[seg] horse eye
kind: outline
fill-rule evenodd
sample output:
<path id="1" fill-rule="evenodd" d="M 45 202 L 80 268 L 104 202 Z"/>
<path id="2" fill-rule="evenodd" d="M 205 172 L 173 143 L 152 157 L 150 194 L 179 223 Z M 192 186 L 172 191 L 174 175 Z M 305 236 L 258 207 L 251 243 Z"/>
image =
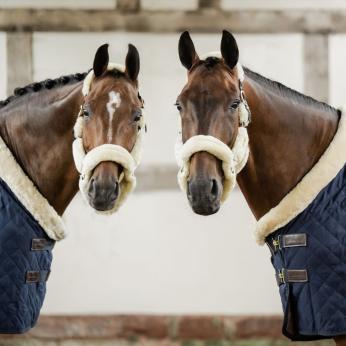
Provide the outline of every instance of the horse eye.
<path id="1" fill-rule="evenodd" d="M 230 109 L 232 110 L 236 110 L 238 107 L 240 103 L 240 100 L 236 100 L 230 105 Z"/>
<path id="2" fill-rule="evenodd" d="M 83 117 L 89 117 L 90 114 L 88 110 L 84 108 L 83 107 L 82 112 Z"/>
<path id="3" fill-rule="evenodd" d="M 174 105 L 176 106 L 178 111 L 180 112 L 182 109 L 182 108 L 181 104 L 177 101 Z"/>
<path id="4" fill-rule="evenodd" d="M 139 108 L 136 112 L 135 110 L 134 119 L 135 122 L 141 121 L 140 120 L 142 116 L 142 112 Z"/>

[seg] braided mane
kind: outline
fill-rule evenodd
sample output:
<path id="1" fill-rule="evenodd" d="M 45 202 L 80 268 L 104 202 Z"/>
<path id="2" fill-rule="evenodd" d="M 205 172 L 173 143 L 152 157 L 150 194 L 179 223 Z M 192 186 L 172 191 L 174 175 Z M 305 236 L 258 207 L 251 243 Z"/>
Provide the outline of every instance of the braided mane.
<path id="1" fill-rule="evenodd" d="M 0 102 L 0 107 L 4 107 L 14 100 L 25 94 L 38 92 L 45 89 L 52 89 L 59 86 L 63 86 L 75 82 L 83 81 L 87 74 L 87 72 L 82 73 L 78 73 L 62 76 L 55 79 L 47 79 L 43 81 L 39 82 L 32 83 L 23 87 L 19 87 L 14 90 L 13 94 L 6 99 Z"/>

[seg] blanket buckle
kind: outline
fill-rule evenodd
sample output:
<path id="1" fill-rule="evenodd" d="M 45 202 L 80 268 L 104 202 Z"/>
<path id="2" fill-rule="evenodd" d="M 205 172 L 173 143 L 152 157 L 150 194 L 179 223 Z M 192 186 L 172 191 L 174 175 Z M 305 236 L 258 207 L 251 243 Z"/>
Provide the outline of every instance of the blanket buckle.
<path id="1" fill-rule="evenodd" d="M 285 278 L 285 274 L 284 269 L 280 269 L 277 275 L 277 277 L 278 285 L 285 284 L 286 282 Z"/>
<path id="2" fill-rule="evenodd" d="M 274 252 L 278 252 L 276 251 L 281 250 L 281 245 L 280 236 L 278 236 L 276 240 L 275 237 L 272 241 L 273 246 L 274 248 Z"/>

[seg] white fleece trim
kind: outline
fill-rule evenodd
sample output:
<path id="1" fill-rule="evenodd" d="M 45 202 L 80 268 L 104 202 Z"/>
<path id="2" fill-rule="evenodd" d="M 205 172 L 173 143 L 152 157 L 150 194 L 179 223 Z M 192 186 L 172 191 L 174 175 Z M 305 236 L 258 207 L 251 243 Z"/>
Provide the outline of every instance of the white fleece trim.
<path id="1" fill-rule="evenodd" d="M 1 137 L 0 138 L 0 177 L 9 187 L 23 205 L 39 224 L 50 238 L 57 241 L 65 238 L 67 233 L 62 219 L 48 202 L 37 189 L 29 178 L 23 171 Z"/>
<path id="2" fill-rule="evenodd" d="M 118 145 L 110 144 L 104 144 L 94 148 L 86 154 L 83 143 L 83 133 L 84 119 L 82 115 L 82 108 L 80 109 L 74 129 L 75 140 L 72 145 L 73 156 L 77 170 L 80 174 L 79 187 L 84 200 L 89 204 L 88 191 L 89 182 L 93 171 L 98 164 L 105 161 L 111 161 L 121 165 L 124 169 L 119 179 L 120 189 L 120 193 L 113 208 L 108 211 L 96 211 L 101 214 L 111 214 L 118 210 L 124 202 L 129 194 L 136 187 L 136 182 L 135 171 L 140 162 L 142 150 L 143 133 L 145 128 L 145 113 L 143 109 L 142 114 L 139 124 L 139 129 L 135 145 L 130 154 L 125 148 Z M 92 69 L 84 80 L 82 92 L 85 97 L 89 92 L 92 82 L 95 77 Z M 121 72 L 125 72 L 125 66 L 114 63 L 109 63 L 106 70 L 117 70 Z"/>
<path id="3" fill-rule="evenodd" d="M 267 236 L 288 223 L 306 209 L 311 202 L 315 199 L 319 192 L 329 184 L 336 176 L 346 163 L 346 119 L 345 115 L 346 107 L 342 108 L 342 115 L 339 122 L 338 129 L 332 141 L 324 153 L 319 160 L 314 166 L 290 192 L 282 199 L 278 205 L 273 208 L 258 220 L 255 231 L 255 237 L 258 244 L 263 245 Z"/>
<path id="4" fill-rule="evenodd" d="M 178 134 L 175 149 L 176 160 L 180 169 L 177 177 L 180 188 L 186 193 L 189 173 L 190 160 L 193 154 L 197 152 L 205 151 L 215 156 L 222 161 L 222 166 L 224 174 L 223 193 L 221 197 L 221 202 L 225 201 L 234 187 L 236 182 L 236 176 L 243 168 L 248 160 L 249 152 L 249 140 L 246 127 L 249 123 L 250 119 L 250 115 L 244 103 L 245 99 L 239 106 L 239 122 L 241 125 L 238 129 L 238 133 L 232 150 L 224 143 L 217 138 L 212 136 L 201 135 L 197 135 L 190 138 L 183 144 L 182 139 L 181 118 L 178 116 Z M 201 61 L 213 56 L 222 60 L 221 52 L 210 52 L 200 57 Z M 236 67 L 238 75 L 238 79 L 243 82 L 245 77 L 243 69 L 239 62 Z"/>

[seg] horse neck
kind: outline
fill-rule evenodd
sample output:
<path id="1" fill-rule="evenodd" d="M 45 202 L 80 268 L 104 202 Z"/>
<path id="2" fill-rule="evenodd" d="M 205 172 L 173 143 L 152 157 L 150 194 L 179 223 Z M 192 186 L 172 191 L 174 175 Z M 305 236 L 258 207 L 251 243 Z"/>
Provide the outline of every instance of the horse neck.
<path id="1" fill-rule="evenodd" d="M 316 163 L 330 143 L 337 129 L 338 119 L 338 113 L 313 101 L 306 100 L 306 104 L 301 100 L 295 99 L 293 95 L 287 96 L 282 93 L 269 90 L 258 82 L 247 77 L 245 83 L 245 91 L 252 115 L 252 121 L 248 128 L 250 153 L 248 162 L 237 178 L 238 183 L 254 215 L 258 219 L 279 203 L 282 199 Z"/>
<path id="2" fill-rule="evenodd" d="M 72 153 L 73 129 L 82 99 L 82 84 L 80 82 L 21 96 L 11 102 L 4 108 L 0 110 L 0 134 L 19 164 L 41 193 L 61 216 L 78 190 L 78 174 L 75 168 Z"/>

